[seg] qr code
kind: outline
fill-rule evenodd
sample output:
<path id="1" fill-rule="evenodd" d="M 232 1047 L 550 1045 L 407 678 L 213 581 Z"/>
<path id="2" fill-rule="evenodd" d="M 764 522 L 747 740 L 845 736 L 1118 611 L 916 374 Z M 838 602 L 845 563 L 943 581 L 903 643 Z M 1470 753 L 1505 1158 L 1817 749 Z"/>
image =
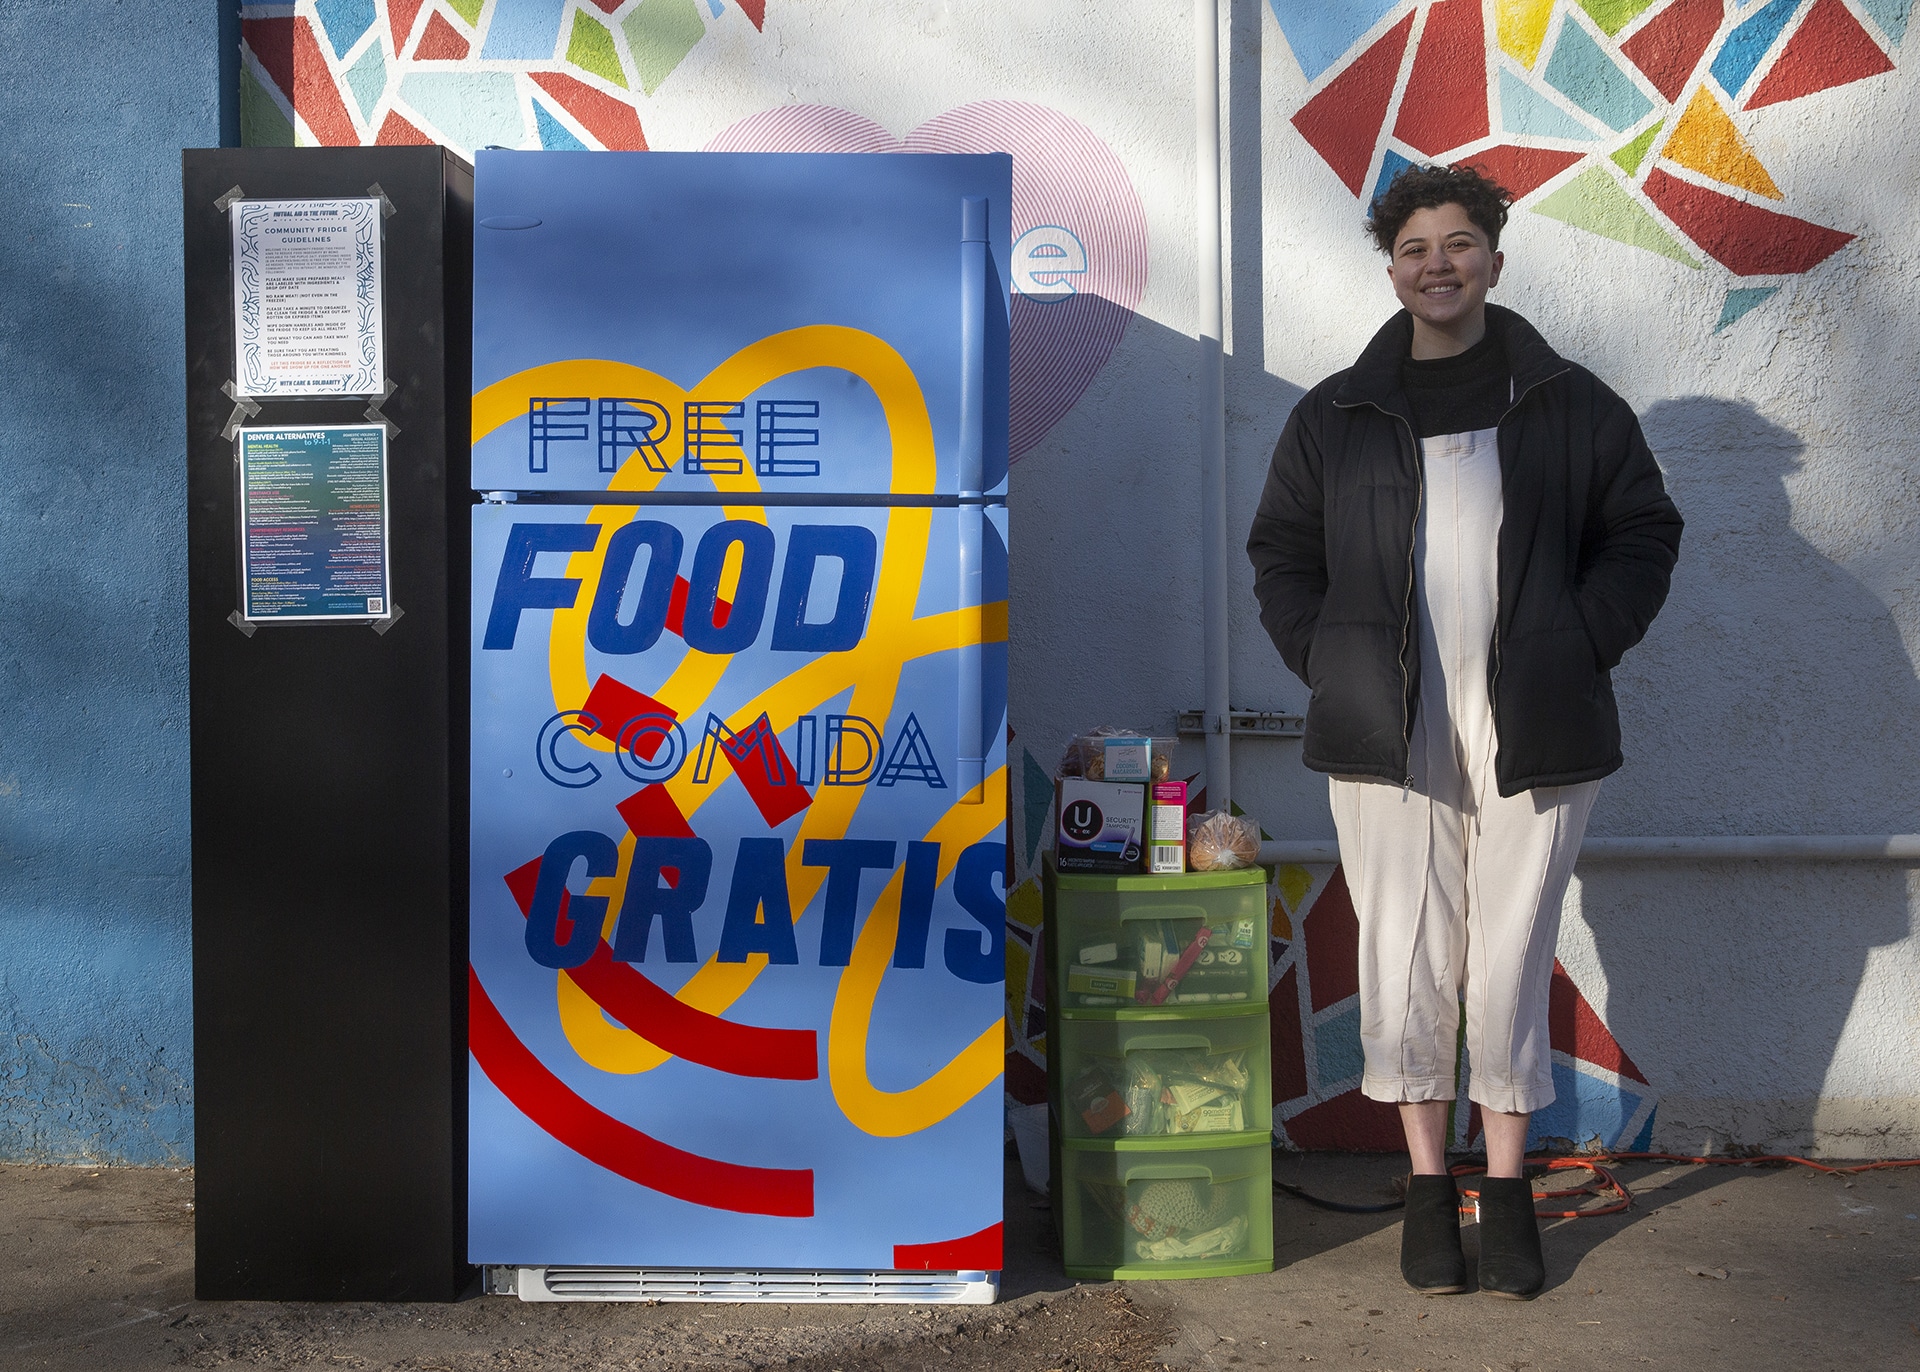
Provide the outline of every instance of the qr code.
<path id="1" fill-rule="evenodd" d="M 377 615 L 384 615 L 384 597 L 368 597 L 367 602 L 367 613 Z"/>

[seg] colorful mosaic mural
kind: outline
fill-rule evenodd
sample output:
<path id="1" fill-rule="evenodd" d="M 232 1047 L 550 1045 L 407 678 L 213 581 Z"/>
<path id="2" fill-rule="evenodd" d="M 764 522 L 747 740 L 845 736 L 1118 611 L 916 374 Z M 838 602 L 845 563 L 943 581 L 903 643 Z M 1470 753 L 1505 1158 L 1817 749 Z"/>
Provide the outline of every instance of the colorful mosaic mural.
<path id="1" fill-rule="evenodd" d="M 1477 165 L 1514 191 L 1532 212 L 1683 264 L 1748 280 L 1728 286 L 1714 331 L 1726 329 L 1778 292 L 1781 279 L 1810 271 L 1855 236 L 1787 212 L 1792 200 L 1763 165 L 1751 139 L 1752 112 L 1887 73 L 1907 29 L 1912 0 L 1576 0 L 1335 0 L 1269 0 L 1275 17 L 1311 87 L 1291 123 L 1353 195 L 1369 201 L 1406 164 L 1431 161 Z"/>
<path id="2" fill-rule="evenodd" d="M 1357 921 L 1341 868 L 1286 865 L 1273 869 L 1268 893 L 1271 913 L 1270 1026 L 1276 1139 L 1281 1145 L 1310 1150 L 1398 1152 L 1405 1148 L 1395 1107 L 1362 1096 Z M 1561 965 L 1556 963 L 1551 985 L 1549 1022 L 1556 1101 L 1532 1119 L 1531 1146 L 1561 1150 L 1646 1148 L 1659 1096 Z M 1050 831 L 1051 783 L 1046 767 L 1016 741 L 1009 749 L 1022 757 L 1009 821 L 1015 870 L 1008 901 L 1006 1090 L 1013 1101 L 1032 1104 L 1046 1099 L 1046 973 L 1041 935 L 1042 901 L 1038 864 Z M 1467 1107 L 1454 1114 L 1454 1144 L 1468 1150 L 1480 1136 L 1478 1107 Z M 1462 1058 L 1461 1099 L 1471 1065 Z M 1199 790 L 1193 804 L 1205 808 L 1205 790 Z"/>
<path id="3" fill-rule="evenodd" d="M 249 146 L 441 143 L 467 155 L 482 147 L 644 150 L 647 146 L 641 114 L 700 43 L 730 27 L 753 39 L 765 25 L 765 0 L 351 0 L 298 0 L 293 4 L 242 4 L 241 138 Z"/>

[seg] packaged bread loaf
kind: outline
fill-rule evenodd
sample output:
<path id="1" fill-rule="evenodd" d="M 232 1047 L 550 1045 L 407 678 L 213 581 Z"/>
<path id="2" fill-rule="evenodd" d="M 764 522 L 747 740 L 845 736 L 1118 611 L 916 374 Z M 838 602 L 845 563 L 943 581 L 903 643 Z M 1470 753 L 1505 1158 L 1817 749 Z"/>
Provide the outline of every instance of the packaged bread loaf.
<path id="1" fill-rule="evenodd" d="M 1251 819 L 1222 812 L 1207 812 L 1190 818 L 1188 832 L 1187 867 L 1194 871 L 1229 870 L 1249 867 L 1257 861 L 1259 846 L 1259 831 Z"/>

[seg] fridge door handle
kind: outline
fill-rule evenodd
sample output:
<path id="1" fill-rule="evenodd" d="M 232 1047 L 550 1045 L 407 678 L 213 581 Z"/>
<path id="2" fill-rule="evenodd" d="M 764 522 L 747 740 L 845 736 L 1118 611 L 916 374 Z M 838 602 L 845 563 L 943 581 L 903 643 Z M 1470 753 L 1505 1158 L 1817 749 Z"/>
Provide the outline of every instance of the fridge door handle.
<path id="1" fill-rule="evenodd" d="M 979 196 L 962 199 L 960 366 L 961 388 L 957 464 L 957 490 L 962 499 L 980 495 L 984 478 L 987 308 L 987 201 Z"/>
<path id="2" fill-rule="evenodd" d="M 984 516 L 979 500 L 984 474 L 987 307 L 987 200 L 979 196 L 962 199 L 961 274 L 961 388 L 956 482 L 961 501 L 958 511 L 958 704 L 958 788 L 962 804 L 984 804 L 983 675 L 982 600 L 985 547 Z"/>
<path id="3" fill-rule="evenodd" d="M 961 804 L 984 803 L 984 757 L 985 751 L 983 709 L 985 654 L 981 640 L 984 627 L 982 607 L 983 567 L 985 552 L 985 512 L 978 503 L 958 507 L 958 550 L 959 598 L 957 667 L 958 673 L 957 727 L 959 751 L 957 787 Z"/>

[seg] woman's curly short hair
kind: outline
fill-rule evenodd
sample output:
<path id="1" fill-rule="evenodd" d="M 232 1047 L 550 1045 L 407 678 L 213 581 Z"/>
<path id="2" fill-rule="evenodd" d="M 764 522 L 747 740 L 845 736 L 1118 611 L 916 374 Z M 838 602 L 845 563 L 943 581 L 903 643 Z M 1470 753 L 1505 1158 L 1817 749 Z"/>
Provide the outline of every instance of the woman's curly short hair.
<path id="1" fill-rule="evenodd" d="M 1391 255 L 1398 235 L 1415 211 L 1458 203 L 1475 225 L 1487 233 L 1490 248 L 1497 249 L 1513 194 L 1473 166 L 1409 165 L 1396 175 L 1388 187 L 1371 202 L 1365 228 L 1381 252 Z"/>

